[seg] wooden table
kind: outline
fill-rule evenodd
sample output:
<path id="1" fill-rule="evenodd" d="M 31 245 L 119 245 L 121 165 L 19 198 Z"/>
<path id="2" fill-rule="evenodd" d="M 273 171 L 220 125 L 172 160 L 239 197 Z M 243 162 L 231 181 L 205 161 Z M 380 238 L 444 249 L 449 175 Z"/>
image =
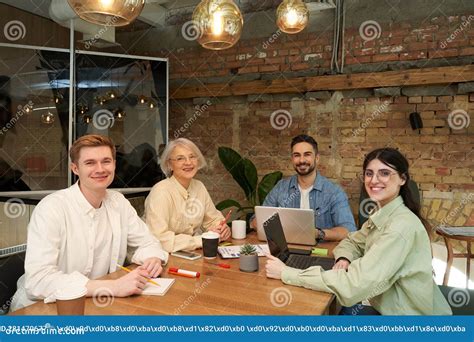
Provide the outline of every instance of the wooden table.
<path id="1" fill-rule="evenodd" d="M 445 273 L 443 281 L 443 286 L 448 284 L 450 272 L 454 257 L 455 258 L 466 258 L 466 288 L 468 288 L 468 284 L 470 277 L 470 270 L 471 260 L 474 256 L 471 250 L 471 243 L 474 242 L 474 236 L 467 236 L 462 234 L 456 235 L 452 235 L 447 233 L 441 228 L 437 228 L 436 233 L 443 237 L 447 250 L 447 264 Z M 466 241 L 467 253 L 454 253 L 452 245 L 450 240 Z M 474 231 L 474 227 L 457 227 L 460 228 L 472 228 Z M 451 228 L 457 228 L 455 227 L 448 227 Z"/>
<path id="2" fill-rule="evenodd" d="M 85 315 L 241 315 L 328 315 L 336 312 L 336 301 L 334 295 L 307 289 L 285 285 L 280 280 L 268 279 L 265 274 L 265 257 L 259 257 L 259 271 L 252 273 L 240 272 L 238 259 L 222 259 L 218 256 L 210 262 L 224 262 L 231 265 L 231 269 L 224 269 L 208 263 L 206 259 L 191 261 L 171 256 L 162 276 L 177 279 L 165 296 L 135 296 L 124 298 L 111 298 L 99 305 L 95 305 L 93 298 L 86 298 Z M 55 315 L 57 311 L 55 303 L 47 304 L 40 302 L 12 313 L 16 315 Z M 167 273 L 168 267 L 176 267 L 201 273 L 200 278 L 194 279 L 171 275 Z M 120 270 L 104 277 L 103 279 L 117 279 L 126 273 Z M 331 254 L 336 243 L 323 243 L 317 247 L 328 248 Z M 257 244 L 255 235 L 251 234 L 250 241 Z M 244 240 L 232 240 L 233 244 L 242 244 Z"/>

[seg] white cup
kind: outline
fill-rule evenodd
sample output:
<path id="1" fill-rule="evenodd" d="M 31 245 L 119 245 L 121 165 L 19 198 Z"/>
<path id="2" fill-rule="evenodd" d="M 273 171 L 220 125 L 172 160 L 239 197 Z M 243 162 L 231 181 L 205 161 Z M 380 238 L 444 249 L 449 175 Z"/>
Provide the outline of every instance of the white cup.
<path id="1" fill-rule="evenodd" d="M 235 239 L 245 239 L 246 237 L 246 221 L 242 220 L 236 220 L 232 221 L 232 238 Z"/>

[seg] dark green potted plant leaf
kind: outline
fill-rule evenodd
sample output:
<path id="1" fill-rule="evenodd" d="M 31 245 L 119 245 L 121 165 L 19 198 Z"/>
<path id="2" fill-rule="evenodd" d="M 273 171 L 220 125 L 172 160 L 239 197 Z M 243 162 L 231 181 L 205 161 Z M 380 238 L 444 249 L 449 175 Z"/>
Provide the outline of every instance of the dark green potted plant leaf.
<path id="1" fill-rule="evenodd" d="M 219 147 L 218 152 L 219 158 L 226 169 L 243 190 L 247 201 L 246 206 L 233 199 L 227 199 L 218 203 L 215 207 L 221 211 L 230 207 L 236 207 L 240 218 L 245 218 L 248 224 L 249 219 L 253 215 L 255 206 L 262 205 L 267 195 L 282 177 L 282 173 L 279 171 L 269 173 L 263 176 L 259 183 L 257 169 L 251 160 L 243 157 L 237 152 L 231 148 L 227 147 Z"/>

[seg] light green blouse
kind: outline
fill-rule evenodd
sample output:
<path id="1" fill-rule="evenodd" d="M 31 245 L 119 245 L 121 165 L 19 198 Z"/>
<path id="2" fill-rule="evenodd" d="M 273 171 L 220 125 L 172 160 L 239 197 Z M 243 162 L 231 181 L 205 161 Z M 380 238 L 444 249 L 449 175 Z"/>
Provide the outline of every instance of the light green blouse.
<path id="1" fill-rule="evenodd" d="M 405 206 L 401 197 L 399 196 L 373 214 L 360 230 L 349 234 L 333 251 L 336 259 L 343 257 L 351 261 L 348 270 L 334 270 L 324 271 L 318 266 L 302 270 L 285 267 L 282 273 L 282 279 L 284 283 L 326 292 L 334 293 L 342 305 L 351 306 L 367 299 L 375 309 L 384 315 L 451 315 L 451 309 L 432 277 L 432 258 L 429 238 L 421 221 Z"/>

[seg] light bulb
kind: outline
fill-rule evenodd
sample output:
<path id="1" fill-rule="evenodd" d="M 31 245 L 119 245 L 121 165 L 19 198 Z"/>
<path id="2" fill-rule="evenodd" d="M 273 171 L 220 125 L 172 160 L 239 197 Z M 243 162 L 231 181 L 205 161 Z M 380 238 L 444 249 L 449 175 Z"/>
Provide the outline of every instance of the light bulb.
<path id="1" fill-rule="evenodd" d="M 115 115 L 114 115 L 116 120 L 119 121 L 123 121 L 123 120 L 126 116 L 126 112 L 124 110 L 120 109 L 116 109 L 115 111 Z"/>
<path id="2" fill-rule="evenodd" d="M 145 4 L 145 0 L 67 0 L 72 10 L 82 19 L 95 24 L 110 26 L 114 27 L 127 25 L 134 21 L 139 16 L 143 9 Z M 57 0 L 57 2 L 65 2 L 65 0 L 61 1 Z"/>
<path id="3" fill-rule="evenodd" d="M 283 2 L 278 6 L 277 11 L 277 25 L 281 31 L 291 34 L 295 34 L 300 32 L 307 26 L 309 18 L 309 12 L 307 8 L 305 3 L 301 0 L 283 0 Z"/>
<path id="4" fill-rule="evenodd" d="M 198 24 L 198 34 L 196 38 L 200 45 L 207 49 L 216 50 L 220 50 L 227 49 L 235 45 L 240 38 L 242 32 L 243 22 L 243 18 L 239 8 L 234 2 L 234 0 L 201 0 L 194 10 L 192 17 L 193 22 Z"/>
<path id="5" fill-rule="evenodd" d="M 51 124 L 53 123 L 55 119 L 54 114 L 48 111 L 47 113 L 42 114 L 41 119 L 42 122 L 46 124 Z"/>
<path id="6" fill-rule="evenodd" d="M 113 3 L 113 0 L 100 0 L 100 3 L 103 9 L 109 9 Z"/>
<path id="7" fill-rule="evenodd" d="M 221 11 L 217 11 L 213 13 L 212 26 L 212 34 L 218 36 L 222 34 L 224 30 L 224 24 L 223 20 L 222 13 Z"/>
<path id="8" fill-rule="evenodd" d="M 298 17 L 296 12 L 292 7 L 287 13 L 285 17 L 287 25 L 293 27 L 297 23 L 298 19 Z"/>

